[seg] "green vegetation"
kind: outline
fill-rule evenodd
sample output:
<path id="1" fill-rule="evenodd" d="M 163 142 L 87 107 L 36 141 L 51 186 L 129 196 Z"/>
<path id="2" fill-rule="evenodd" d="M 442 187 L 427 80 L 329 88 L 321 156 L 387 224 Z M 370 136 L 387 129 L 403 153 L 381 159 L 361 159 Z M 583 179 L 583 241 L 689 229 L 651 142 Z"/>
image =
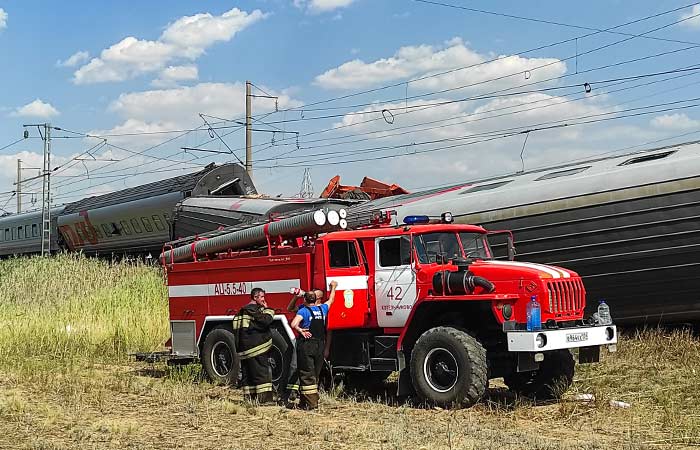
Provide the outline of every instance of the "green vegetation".
<path id="1" fill-rule="evenodd" d="M 160 268 L 134 263 L 111 263 L 71 254 L 48 258 L 22 258 L 0 261 L 0 448 L 44 449 L 147 448 L 152 449 L 189 448 L 274 449 L 431 449 L 558 450 L 696 448 L 700 443 L 700 340 L 687 331 L 633 330 L 621 339 L 617 354 L 604 354 L 602 363 L 578 367 L 574 385 L 560 403 L 535 404 L 512 395 L 498 381 L 492 382 L 488 397 L 471 409 L 459 410 L 424 409 L 394 397 L 395 385 L 388 384 L 383 391 L 365 395 L 345 392 L 341 384 L 322 397 L 320 413 L 293 411 L 274 406 L 261 407 L 245 402 L 237 389 L 215 386 L 202 381 L 197 365 L 174 370 L 163 364 L 138 364 L 128 359 L 127 352 L 157 350 L 168 337 L 167 298 Z M 630 409 L 610 406 L 611 399 L 630 403 Z M 579 401 L 577 394 L 594 394 L 594 401 Z"/>
<path id="2" fill-rule="evenodd" d="M 128 351 L 147 351 L 158 348 L 167 338 L 168 331 L 166 290 L 159 269 L 136 263 L 111 263 L 76 255 L 60 255 L 53 258 L 18 258 L 0 261 L 0 363 L 6 368 L 24 365 L 27 359 L 49 359 L 60 365 L 73 361 L 100 363 L 125 362 Z"/>

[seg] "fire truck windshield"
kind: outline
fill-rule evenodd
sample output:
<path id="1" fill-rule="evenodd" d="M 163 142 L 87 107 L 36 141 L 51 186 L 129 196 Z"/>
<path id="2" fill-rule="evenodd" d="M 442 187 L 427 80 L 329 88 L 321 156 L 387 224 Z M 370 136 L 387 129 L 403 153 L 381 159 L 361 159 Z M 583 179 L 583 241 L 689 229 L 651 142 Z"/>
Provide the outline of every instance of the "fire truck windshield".
<path id="1" fill-rule="evenodd" d="M 465 257 L 477 259 L 486 259 L 490 258 L 491 253 L 483 234 L 479 233 L 460 233 L 438 232 L 416 235 L 414 238 L 414 244 L 418 258 L 421 263 L 429 263 L 436 262 L 439 255 L 443 255 L 448 260 L 456 258 Z"/>

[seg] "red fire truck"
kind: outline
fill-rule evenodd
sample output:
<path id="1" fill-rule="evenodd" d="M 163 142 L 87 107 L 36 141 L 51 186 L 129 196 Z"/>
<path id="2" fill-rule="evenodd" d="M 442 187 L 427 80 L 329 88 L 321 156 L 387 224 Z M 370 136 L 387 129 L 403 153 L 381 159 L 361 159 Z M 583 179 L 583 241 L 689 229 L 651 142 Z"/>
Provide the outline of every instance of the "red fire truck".
<path id="1" fill-rule="evenodd" d="M 510 390 L 539 398 L 558 398 L 572 382 L 574 365 L 571 349 L 578 348 L 579 362 L 597 362 L 602 346 L 614 352 L 617 341 L 617 327 L 582 317 L 587 294 L 578 274 L 560 267 L 513 261 L 512 235 L 505 232 L 510 260 L 495 260 L 488 242 L 489 233 L 479 226 L 437 223 L 429 217 L 413 216 L 398 224 L 381 223 L 352 230 L 339 230 L 313 235 L 306 227 L 303 240 L 295 236 L 271 236 L 266 224 L 264 245 L 255 247 L 249 239 L 239 251 L 230 241 L 207 249 L 198 256 L 193 242 L 190 261 L 178 262 L 172 250 L 160 256 L 166 269 L 169 294 L 172 357 L 200 360 L 206 374 L 215 382 L 236 384 L 239 366 L 231 324 L 235 313 L 250 300 L 249 292 L 256 286 L 265 289 L 268 305 L 276 311 L 270 359 L 275 386 L 284 386 L 296 336 L 288 325 L 293 315 L 285 310 L 290 300 L 290 288 L 326 288 L 332 279 L 338 282 L 335 300 L 326 322 L 332 333 L 329 361 L 333 373 L 344 373 L 347 383 L 367 386 L 385 379 L 397 370 L 399 396 L 414 393 L 426 402 L 441 406 L 474 404 L 484 395 L 490 378 L 503 377 Z M 527 309 L 535 298 L 542 314 L 534 330 L 527 330 Z"/>

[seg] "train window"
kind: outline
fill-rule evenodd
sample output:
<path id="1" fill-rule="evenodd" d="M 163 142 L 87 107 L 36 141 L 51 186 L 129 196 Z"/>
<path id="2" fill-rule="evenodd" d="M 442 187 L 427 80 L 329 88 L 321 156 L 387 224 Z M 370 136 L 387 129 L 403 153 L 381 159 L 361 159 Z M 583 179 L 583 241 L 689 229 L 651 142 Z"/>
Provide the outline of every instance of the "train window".
<path id="1" fill-rule="evenodd" d="M 164 213 L 163 215 L 166 221 L 166 223 L 171 224 L 172 222 L 170 217 L 168 213 Z"/>
<path id="2" fill-rule="evenodd" d="M 165 229 L 165 227 L 162 220 L 161 219 L 158 215 L 152 215 L 152 218 L 154 223 L 156 227 L 159 231 L 164 231 Z"/>
<path id="3" fill-rule="evenodd" d="M 32 237 L 38 237 L 39 235 L 38 228 L 38 224 L 33 224 L 32 223 L 31 230 Z"/>
<path id="4" fill-rule="evenodd" d="M 16 240 L 17 238 L 17 232 L 16 228 L 13 227 L 11 230 L 12 232 L 12 240 Z"/>
<path id="5" fill-rule="evenodd" d="M 132 226 L 135 233 L 142 233 L 142 230 L 141 226 L 136 219 L 131 219 L 130 222 Z"/>
<path id="6" fill-rule="evenodd" d="M 127 221 L 123 220 L 121 220 L 120 223 L 122 232 L 127 235 L 131 235 L 133 233 L 132 232 L 129 225 Z"/>
<path id="7" fill-rule="evenodd" d="M 539 177 L 534 180 L 539 181 L 561 177 L 568 176 L 580 173 L 586 170 L 592 166 L 585 166 L 583 167 L 569 169 L 553 172 L 548 173 Z"/>
<path id="8" fill-rule="evenodd" d="M 145 217 L 141 217 L 141 222 L 147 232 L 153 232 L 153 227 L 149 219 Z"/>
<path id="9" fill-rule="evenodd" d="M 18 226 L 17 229 L 17 239 L 23 239 L 23 228 L 22 226 Z"/>
<path id="10" fill-rule="evenodd" d="M 460 194 L 472 193 L 482 191 L 495 189 L 503 186 L 512 182 L 513 180 L 504 181 L 488 184 L 469 187 L 461 192 Z"/>
<path id="11" fill-rule="evenodd" d="M 675 149 L 674 151 L 670 151 L 641 156 L 629 159 L 619 164 L 618 166 L 635 164 L 648 161 L 664 158 L 674 153 L 675 153 Z"/>
<path id="12" fill-rule="evenodd" d="M 99 240 L 105 239 L 102 233 L 102 230 L 98 227 L 94 226 L 93 228 L 92 226 L 92 234 Z"/>
<path id="13" fill-rule="evenodd" d="M 328 243 L 329 253 L 329 264 L 332 268 L 355 267 L 359 265 L 354 241 L 332 241 Z"/>
<path id="14" fill-rule="evenodd" d="M 6 228 L 4 234 L 4 240 L 7 241 L 11 240 L 10 228 Z"/>
<path id="15" fill-rule="evenodd" d="M 24 237 L 28 239 L 28 238 L 32 237 L 30 235 L 30 230 L 29 225 L 25 225 L 24 228 Z"/>
<path id="16" fill-rule="evenodd" d="M 100 228 L 101 228 L 104 235 L 107 238 L 111 237 L 114 234 L 112 229 L 109 228 L 111 228 L 108 224 L 102 223 L 104 224 L 100 224 Z"/>

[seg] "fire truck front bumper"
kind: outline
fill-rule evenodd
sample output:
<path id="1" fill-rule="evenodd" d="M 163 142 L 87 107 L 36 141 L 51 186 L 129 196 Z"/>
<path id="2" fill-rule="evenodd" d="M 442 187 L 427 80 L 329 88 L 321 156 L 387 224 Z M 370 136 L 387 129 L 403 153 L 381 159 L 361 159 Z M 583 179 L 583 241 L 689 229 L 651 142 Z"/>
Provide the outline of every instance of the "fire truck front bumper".
<path id="1" fill-rule="evenodd" d="M 544 352 L 553 350 L 599 346 L 608 346 L 610 351 L 615 351 L 618 337 L 616 326 L 612 325 L 601 326 L 581 327 L 558 329 L 544 329 L 536 331 L 506 331 L 508 350 L 512 352 Z"/>

